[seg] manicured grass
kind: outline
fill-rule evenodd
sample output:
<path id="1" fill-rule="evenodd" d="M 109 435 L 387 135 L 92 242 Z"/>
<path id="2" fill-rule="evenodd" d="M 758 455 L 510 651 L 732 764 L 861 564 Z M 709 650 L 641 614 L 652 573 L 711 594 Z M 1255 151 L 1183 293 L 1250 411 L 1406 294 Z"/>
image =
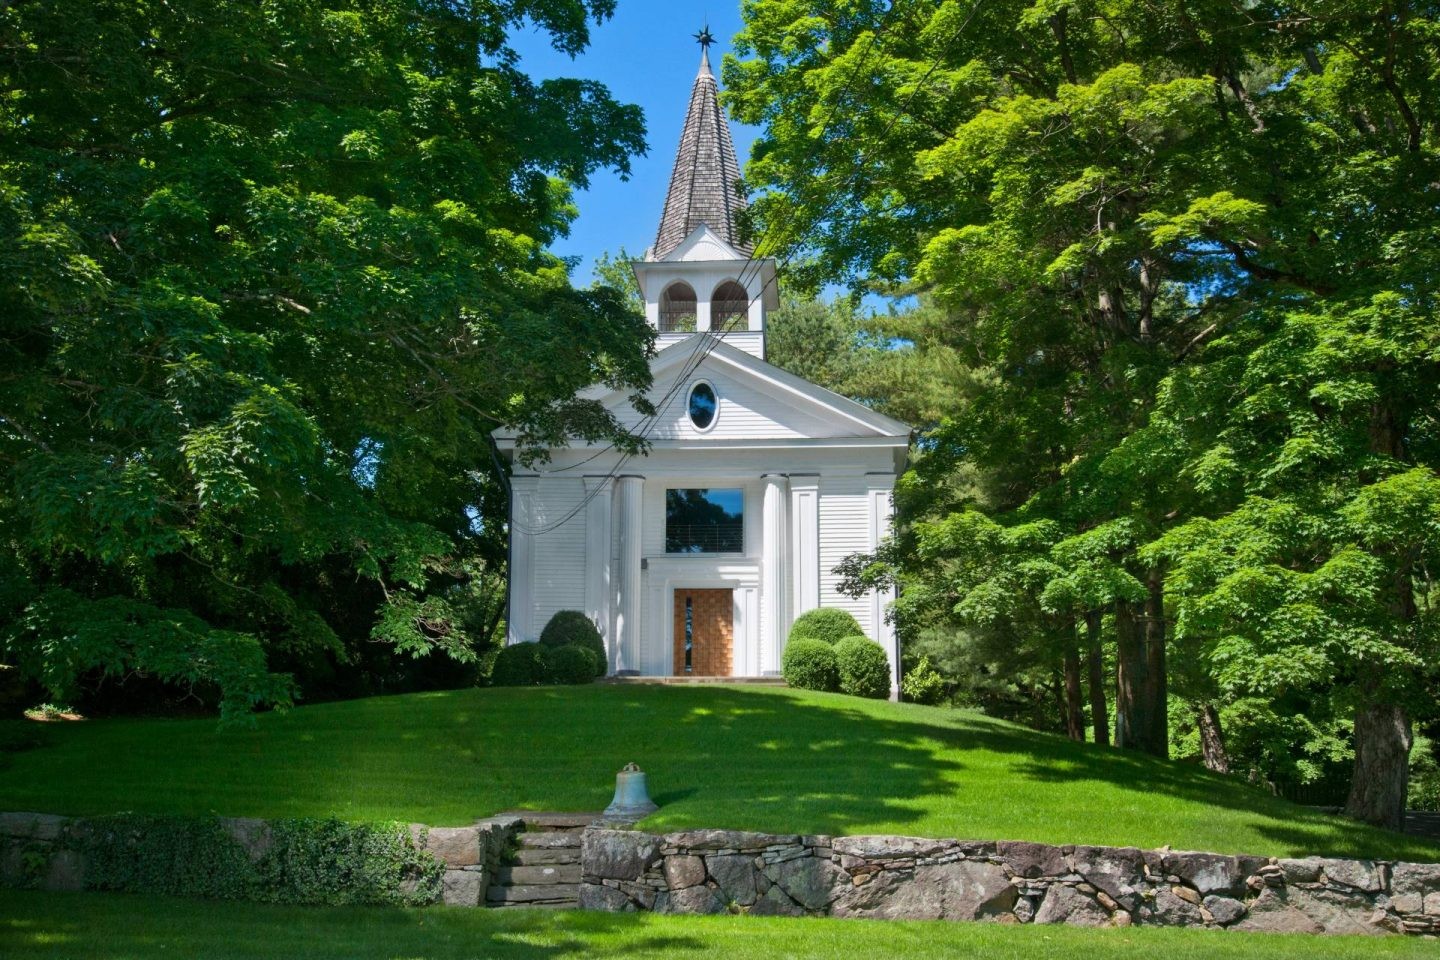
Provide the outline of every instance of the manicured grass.
<path id="1" fill-rule="evenodd" d="M 600 810 L 611 799 L 615 771 L 632 759 L 649 772 L 651 792 L 663 809 L 644 825 L 651 828 L 718 827 L 809 833 L 898 833 L 924 836 L 1152 846 L 1277 855 L 1321 853 L 1440 861 L 1437 846 L 1307 811 L 1193 767 L 1070 742 L 972 713 L 772 688 L 595 686 L 566 688 L 469 690 L 325 704 L 262 717 L 253 730 L 220 730 L 213 720 L 94 721 L 46 726 L 49 744 L 12 755 L 0 772 L 0 809 L 85 814 L 125 811 L 248 816 L 326 816 L 458 824 L 505 809 Z"/>
<path id="2" fill-rule="evenodd" d="M 238 903 L 211 903 L 130 896 L 0 891 L 0 955 L 10 960 L 148 960 L 159 957 L 240 960 L 383 960 L 560 960 L 577 957 L 758 958 L 928 958 L 1006 960 L 1117 958 L 1183 960 L 1268 960 L 1304 956 L 1309 960 L 1434 956 L 1434 943 L 1396 937 L 1387 939 L 1258 935 L 1176 929 L 1099 930 L 983 924 L 732 917 L 682 917 L 566 912 L 457 909 L 305 908 Z"/>

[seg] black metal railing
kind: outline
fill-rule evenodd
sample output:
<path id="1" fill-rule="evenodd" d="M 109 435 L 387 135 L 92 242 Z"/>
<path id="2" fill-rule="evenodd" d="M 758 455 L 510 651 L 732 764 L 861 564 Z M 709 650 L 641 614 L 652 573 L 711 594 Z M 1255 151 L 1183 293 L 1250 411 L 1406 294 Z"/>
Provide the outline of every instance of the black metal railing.
<path id="1" fill-rule="evenodd" d="M 733 523 L 694 525 L 666 524 L 666 553 L 674 554 L 744 553 L 743 522 L 737 521 Z"/>
<path id="2" fill-rule="evenodd" d="M 712 329 L 723 332 L 748 329 L 749 300 L 717 300 L 712 303 Z"/>
<path id="3" fill-rule="evenodd" d="M 695 305 L 691 303 L 681 307 L 662 307 L 659 320 L 659 333 L 685 333 L 696 332 L 697 324 Z"/>

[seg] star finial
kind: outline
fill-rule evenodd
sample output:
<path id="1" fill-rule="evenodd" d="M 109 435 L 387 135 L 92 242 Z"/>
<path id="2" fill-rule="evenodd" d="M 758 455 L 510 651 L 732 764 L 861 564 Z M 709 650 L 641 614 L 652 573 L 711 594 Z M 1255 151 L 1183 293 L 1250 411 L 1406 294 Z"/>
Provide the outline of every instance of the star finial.
<path id="1" fill-rule="evenodd" d="M 714 38 L 709 29 L 707 23 L 700 31 L 693 35 L 697 42 L 708 52 L 708 47 L 715 42 Z"/>

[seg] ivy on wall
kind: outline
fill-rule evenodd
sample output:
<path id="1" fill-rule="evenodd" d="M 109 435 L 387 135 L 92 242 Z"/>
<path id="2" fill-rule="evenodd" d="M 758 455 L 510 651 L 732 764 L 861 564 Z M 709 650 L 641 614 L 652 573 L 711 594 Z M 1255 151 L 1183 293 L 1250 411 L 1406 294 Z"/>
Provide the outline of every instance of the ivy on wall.
<path id="1" fill-rule="evenodd" d="M 272 821 L 253 836 L 250 849 L 219 819 L 124 814 L 76 822 L 59 845 L 84 857 L 84 883 L 90 889 L 195 897 L 325 905 L 374 904 L 419 906 L 439 901 L 444 865 L 413 845 L 407 826 L 397 823 L 353 823 L 332 819 L 300 819 Z"/>

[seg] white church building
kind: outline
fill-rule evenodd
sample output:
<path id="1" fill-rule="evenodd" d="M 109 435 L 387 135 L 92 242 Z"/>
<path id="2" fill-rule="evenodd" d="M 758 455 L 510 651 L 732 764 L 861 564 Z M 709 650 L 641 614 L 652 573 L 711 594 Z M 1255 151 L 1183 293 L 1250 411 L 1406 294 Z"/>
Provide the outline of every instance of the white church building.
<path id="1" fill-rule="evenodd" d="M 515 461 L 512 475 L 509 644 L 534 640 L 557 610 L 581 610 L 595 622 L 606 642 L 609 674 L 680 677 L 777 676 L 787 635 L 795 617 L 818 606 L 847 609 L 890 656 L 893 686 L 898 683 L 898 648 L 884 611 L 892 597 L 879 592 L 857 599 L 840 594 L 834 568 L 849 555 L 873 549 L 891 529 L 893 488 L 909 449 L 911 427 L 766 363 L 766 315 L 778 305 L 775 261 L 755 258 L 738 236 L 736 219 L 746 202 L 737 190 L 739 167 L 706 49 L 695 82 L 655 245 L 633 267 L 657 341 L 650 398 L 659 410 L 653 419 L 637 415 L 623 393 L 594 388 L 590 393 L 651 444 L 646 455 L 627 458 L 608 448 L 580 443 L 551 451 L 551 460 L 528 467 Z M 512 454 L 516 439 L 496 434 L 501 451 Z"/>

